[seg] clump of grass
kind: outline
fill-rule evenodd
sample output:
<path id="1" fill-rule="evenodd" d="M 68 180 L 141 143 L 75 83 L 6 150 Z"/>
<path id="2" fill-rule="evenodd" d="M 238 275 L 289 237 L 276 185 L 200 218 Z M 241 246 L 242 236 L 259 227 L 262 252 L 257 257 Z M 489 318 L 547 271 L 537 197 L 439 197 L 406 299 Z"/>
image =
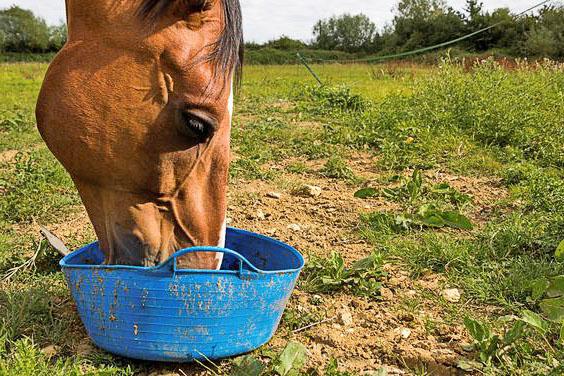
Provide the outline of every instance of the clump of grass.
<path id="1" fill-rule="evenodd" d="M 370 104 L 360 95 L 353 93 L 350 87 L 344 85 L 336 86 L 327 86 L 306 86 L 300 97 L 306 101 L 308 110 L 319 114 L 326 114 L 336 112 L 356 113 L 366 111 Z"/>
<path id="2" fill-rule="evenodd" d="M 366 258 L 355 262 L 350 268 L 346 268 L 344 260 L 340 254 L 333 251 L 329 258 L 312 258 L 306 267 L 302 281 L 302 287 L 305 291 L 313 293 L 325 293 L 343 290 L 358 296 L 365 296 L 374 298 L 378 296 L 381 285 L 381 279 L 387 274 L 382 270 L 383 262 L 383 258 L 381 254 L 377 253 L 373 253 Z"/>
<path id="3" fill-rule="evenodd" d="M 298 174 L 300 174 L 307 173 L 309 170 L 308 166 L 304 163 L 299 161 L 289 164 L 286 168 L 286 170 L 291 173 Z"/>
<path id="4" fill-rule="evenodd" d="M 337 179 L 341 179 L 351 181 L 355 181 L 358 179 L 353 171 L 344 159 L 338 156 L 334 156 L 329 158 L 321 170 L 320 173 L 325 177 Z"/>
<path id="5" fill-rule="evenodd" d="M 32 127 L 33 126 L 33 122 L 28 113 L 21 109 L 16 109 L 12 111 L 0 111 L 0 132 L 22 132 Z"/>

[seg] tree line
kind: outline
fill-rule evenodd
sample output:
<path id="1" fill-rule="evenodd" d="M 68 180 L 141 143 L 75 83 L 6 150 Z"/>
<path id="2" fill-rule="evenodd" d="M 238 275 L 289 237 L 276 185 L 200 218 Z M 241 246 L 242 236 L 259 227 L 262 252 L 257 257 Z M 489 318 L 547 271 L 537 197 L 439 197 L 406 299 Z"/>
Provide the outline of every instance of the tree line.
<path id="1" fill-rule="evenodd" d="M 57 51 L 65 44 L 67 37 L 67 29 L 65 24 L 61 24 L 56 26 L 48 26 L 44 20 L 35 16 L 31 11 L 15 6 L 0 11 L 0 52 L 24 52 L 31 53 L 52 52 Z"/>
<path id="2" fill-rule="evenodd" d="M 370 54 L 379 55 L 401 52 L 439 44 L 493 25 L 499 25 L 456 45 L 460 48 L 472 52 L 482 52 L 497 49 L 508 55 L 539 57 L 564 58 L 564 5 L 545 6 L 532 14 L 518 17 L 507 8 L 499 8 L 492 11 L 485 10 L 482 3 L 477 0 L 467 0 L 464 9 L 459 11 L 447 6 L 444 0 L 399 0 L 392 23 L 379 27 L 364 14 L 352 15 L 346 14 L 317 21 L 313 28 L 313 40 L 306 42 L 284 37 L 263 44 L 249 43 L 245 45 L 256 61 L 263 59 L 266 63 L 284 51 L 304 51 L 331 56 L 341 53 L 366 55 Z M 66 25 L 48 26 L 44 20 L 34 15 L 31 11 L 14 6 L 0 11 L 0 52 L 27 52 L 32 53 L 57 51 L 66 43 L 67 33 Z M 277 60 L 294 59 L 288 54 Z M 263 51 L 261 56 L 257 51 Z"/>
<path id="3" fill-rule="evenodd" d="M 289 50 L 303 48 L 339 51 L 358 54 L 387 54 L 401 52 L 431 46 L 452 40 L 493 25 L 499 25 L 456 45 L 461 49 L 478 53 L 497 49 L 508 55 L 539 57 L 564 58 L 564 5 L 547 5 L 532 14 L 518 17 L 507 8 L 499 8 L 492 11 L 484 10 L 483 3 L 476 0 L 467 0 L 463 11 L 458 11 L 446 5 L 445 0 L 400 0 L 396 7 L 392 23 L 380 28 L 365 15 L 361 14 L 355 15 L 345 14 L 318 21 L 313 28 L 313 40 L 307 44 L 284 37 L 267 43 L 263 45 L 249 44 L 250 49 L 265 48 L 285 49 Z"/>

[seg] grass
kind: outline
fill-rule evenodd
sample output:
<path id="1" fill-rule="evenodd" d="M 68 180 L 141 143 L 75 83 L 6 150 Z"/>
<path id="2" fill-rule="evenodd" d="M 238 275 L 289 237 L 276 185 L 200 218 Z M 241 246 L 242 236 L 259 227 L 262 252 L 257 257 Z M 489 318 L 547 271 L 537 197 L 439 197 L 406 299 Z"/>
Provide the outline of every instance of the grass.
<path id="1" fill-rule="evenodd" d="M 541 66 L 523 65 L 509 72 L 489 61 L 468 72 L 448 61 L 437 68 L 396 65 L 313 66 L 327 85 L 320 88 L 301 66 L 253 66 L 245 69 L 243 87 L 237 99 L 233 131 L 234 160 L 231 170 L 231 180 L 272 180 L 289 173 L 292 179 L 310 173 L 321 179 L 342 179 L 352 186 L 373 188 L 367 202 L 378 200 L 392 207 L 359 215 L 360 234 L 375 250 L 370 258 L 348 265 L 337 252 L 311 260 L 298 287 L 304 293 L 330 296 L 335 292 L 378 300 L 386 262 L 398 263 L 416 279 L 429 273 L 440 273 L 450 285 L 458 287 L 472 305 L 463 309 L 470 316 L 478 316 L 492 332 L 500 334 L 508 328 L 502 317 L 510 314 L 518 318 L 525 309 L 542 314 L 537 301 L 531 299 L 531 285 L 536 280 L 564 274 L 564 264 L 553 255 L 564 234 L 564 108 L 561 104 L 564 87 L 564 68 L 552 62 Z M 34 126 L 33 107 L 47 64 L 0 64 L 0 274 L 20 263 L 38 247 L 32 223 L 61 223 L 71 212 L 79 210 L 79 199 L 67 174 L 43 145 Z M 85 358 L 73 352 L 73 335 L 80 326 L 76 314 L 69 307 L 70 296 L 54 262 L 55 256 L 43 249 L 36 268 L 20 272 L 14 279 L 0 283 L 0 375 L 53 374 L 133 374 L 141 366 L 98 352 Z M 558 325 L 552 325 L 545 336 L 550 346 L 534 331 L 518 339 L 507 356 L 489 357 L 487 363 L 475 357 L 485 374 L 549 374 L 564 362 L 563 346 L 559 344 Z M 445 182 L 428 178 L 437 172 L 450 177 L 483 178 L 508 195 L 487 202 Z M 347 156 L 358 150 L 370 153 L 376 160 L 373 170 L 379 178 L 368 181 L 357 177 Z M 323 312 L 303 312 L 292 306 L 284 315 L 283 325 L 291 331 L 324 319 Z M 333 361 L 324 368 L 327 375 L 344 375 Z M 51 344 L 61 348 L 55 357 L 50 357 L 40 350 Z M 448 319 L 462 325 L 461 309 L 456 309 Z M 416 312 L 421 302 L 415 298 L 405 306 Z M 438 226 L 437 219 L 451 219 L 455 212 L 457 221 Z M 430 333 L 436 324 L 431 318 L 427 323 Z M 474 226 L 459 225 L 466 219 Z"/>

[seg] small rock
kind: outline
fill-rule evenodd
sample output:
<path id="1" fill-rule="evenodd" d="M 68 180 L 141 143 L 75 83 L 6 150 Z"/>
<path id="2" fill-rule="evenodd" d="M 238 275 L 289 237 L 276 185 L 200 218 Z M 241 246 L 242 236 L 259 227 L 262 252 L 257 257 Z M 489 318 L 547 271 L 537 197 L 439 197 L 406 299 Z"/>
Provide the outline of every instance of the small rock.
<path id="1" fill-rule="evenodd" d="M 400 330 L 400 334 L 403 339 L 406 339 L 410 337 L 411 335 L 411 330 L 408 328 L 403 328 Z"/>
<path id="2" fill-rule="evenodd" d="M 41 352 L 47 357 L 51 357 L 56 356 L 59 350 L 58 346 L 53 345 L 49 345 L 41 349 Z"/>
<path id="3" fill-rule="evenodd" d="M 277 199 L 277 200 L 281 198 L 281 194 L 277 192 L 269 192 L 265 195 L 268 197 L 273 199 Z"/>
<path id="4" fill-rule="evenodd" d="M 414 315 L 410 313 L 402 313 L 404 314 L 400 314 L 398 318 L 402 321 L 407 322 L 413 322 L 415 319 Z"/>
<path id="5" fill-rule="evenodd" d="M 260 209 L 257 210 L 257 211 L 253 213 L 248 215 L 248 219 L 257 220 L 261 220 L 261 221 L 266 219 L 266 216 L 264 212 Z"/>
<path id="6" fill-rule="evenodd" d="M 305 184 L 296 192 L 300 195 L 302 195 L 308 197 L 316 197 L 320 196 L 322 192 L 322 188 L 316 186 Z"/>
<path id="7" fill-rule="evenodd" d="M 349 326 L 353 324 L 353 319 L 352 315 L 350 311 L 347 307 L 345 307 L 338 312 L 338 317 L 339 323 L 345 326 Z"/>
<path id="8" fill-rule="evenodd" d="M 446 289 L 441 292 L 442 297 L 446 300 L 450 302 L 455 303 L 459 302 L 461 299 L 461 295 L 459 290 L 455 288 L 453 289 Z"/>
<path id="9" fill-rule="evenodd" d="M 256 214 L 257 219 L 261 220 L 265 220 L 267 216 L 263 211 L 259 209 Z"/>
<path id="10" fill-rule="evenodd" d="M 301 226 L 297 224 L 291 224 L 287 226 L 287 228 L 293 231 L 297 232 L 301 231 Z"/>
<path id="11" fill-rule="evenodd" d="M 393 300 L 394 296 L 394 295 L 391 289 L 387 288 L 381 288 L 380 291 L 381 296 L 383 300 L 388 301 L 389 301 Z"/>
<path id="12" fill-rule="evenodd" d="M 231 218 L 226 218 L 225 223 L 227 224 L 225 225 L 230 225 L 233 221 L 233 219 Z"/>

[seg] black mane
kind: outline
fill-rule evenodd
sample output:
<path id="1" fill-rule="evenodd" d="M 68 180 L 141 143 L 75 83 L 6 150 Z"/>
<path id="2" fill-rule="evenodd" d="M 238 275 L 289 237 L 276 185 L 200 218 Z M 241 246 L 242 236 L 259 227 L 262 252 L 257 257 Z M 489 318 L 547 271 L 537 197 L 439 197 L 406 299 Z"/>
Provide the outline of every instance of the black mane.
<path id="1" fill-rule="evenodd" d="M 224 21 L 225 26 L 218 40 L 212 46 L 212 51 L 206 58 L 207 61 L 213 61 L 215 65 L 214 76 L 221 72 L 228 72 L 234 74 L 236 85 L 239 85 L 244 55 L 244 46 L 242 24 L 242 14 L 239 0 L 221 0 L 223 4 Z M 149 21 L 154 22 L 165 15 L 172 7 L 185 0 L 143 0 L 139 13 L 142 18 Z M 198 0 L 203 7 L 207 2 L 204 0 Z"/>

